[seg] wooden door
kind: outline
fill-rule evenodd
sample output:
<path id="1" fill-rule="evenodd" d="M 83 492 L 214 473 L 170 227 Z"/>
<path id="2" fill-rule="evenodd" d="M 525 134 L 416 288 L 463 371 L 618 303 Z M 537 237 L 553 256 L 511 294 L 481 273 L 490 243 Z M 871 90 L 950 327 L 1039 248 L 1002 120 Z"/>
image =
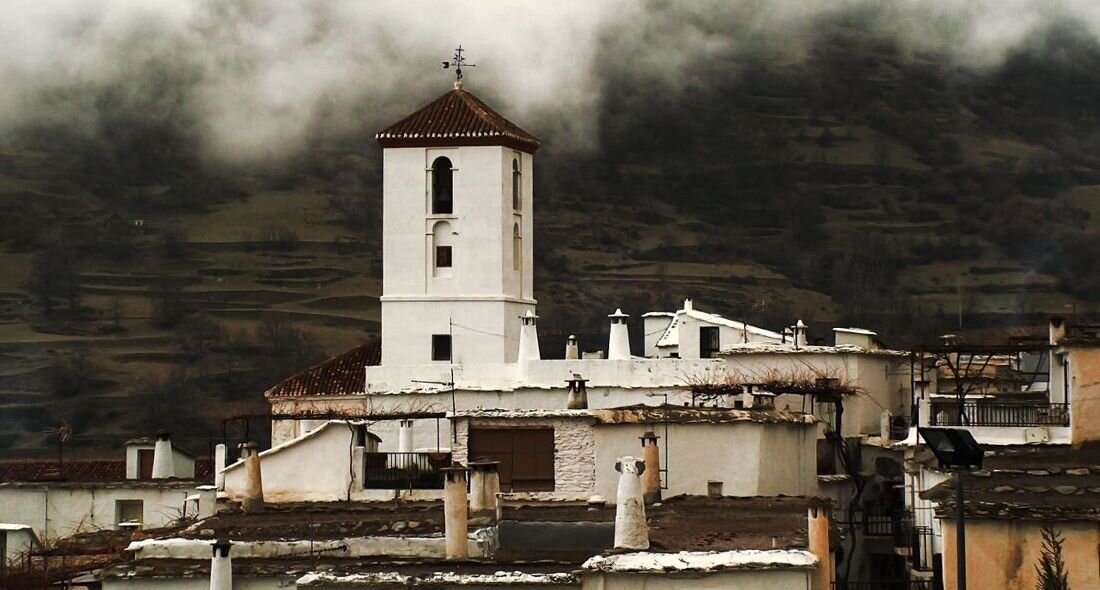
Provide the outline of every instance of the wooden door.
<path id="1" fill-rule="evenodd" d="M 138 452 L 139 474 L 138 475 L 139 479 L 152 479 L 154 455 L 154 451 L 150 449 L 140 449 Z"/>
<path id="2" fill-rule="evenodd" d="M 549 428 L 505 429 L 482 428 L 474 428 L 470 430 L 469 445 L 469 460 L 491 460 L 500 462 L 499 471 L 502 491 L 554 491 L 554 430 Z"/>

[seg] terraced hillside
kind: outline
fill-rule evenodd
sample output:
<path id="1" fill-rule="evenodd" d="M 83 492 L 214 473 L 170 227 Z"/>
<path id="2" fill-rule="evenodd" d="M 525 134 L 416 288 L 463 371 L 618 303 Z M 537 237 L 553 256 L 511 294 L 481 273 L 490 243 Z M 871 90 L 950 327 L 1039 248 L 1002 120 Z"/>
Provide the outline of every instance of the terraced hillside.
<path id="1" fill-rule="evenodd" d="M 1071 27 L 1047 30 L 995 68 L 976 70 L 905 49 L 856 18 L 825 24 L 798 60 L 740 46 L 692 65 L 693 75 L 673 88 L 637 69 L 606 69 L 595 148 L 568 150 L 555 141 L 553 116 L 516 121 L 546 140 L 536 159 L 536 294 L 540 300 L 542 350 L 549 356 L 562 349 L 565 336 L 576 332 L 587 350 L 604 347 L 606 315 L 619 306 L 635 316 L 650 309 L 672 309 L 687 294 L 701 307 L 775 329 L 804 318 L 819 338 L 838 323 L 873 327 L 892 343 L 926 341 L 947 330 L 980 330 L 1038 319 L 1045 313 L 1094 313 L 1100 294 L 1100 138 L 1093 129 L 1100 114 L 1100 47 Z M 223 417 L 264 411 L 261 392 L 282 377 L 378 333 L 380 285 L 380 155 L 370 136 L 385 122 L 380 113 L 366 112 L 358 126 L 315 138 L 292 159 L 257 168 L 232 168 L 205 161 L 185 115 L 131 117 L 112 110 L 111 125 L 89 136 L 33 124 L 1 142 L 0 171 L 0 448 L 12 454 L 49 448 L 46 429 L 68 421 L 77 449 L 112 445 L 132 435 L 170 426 L 182 443 L 203 452 Z M 432 97 L 408 96 L 404 110 L 412 110 Z"/>

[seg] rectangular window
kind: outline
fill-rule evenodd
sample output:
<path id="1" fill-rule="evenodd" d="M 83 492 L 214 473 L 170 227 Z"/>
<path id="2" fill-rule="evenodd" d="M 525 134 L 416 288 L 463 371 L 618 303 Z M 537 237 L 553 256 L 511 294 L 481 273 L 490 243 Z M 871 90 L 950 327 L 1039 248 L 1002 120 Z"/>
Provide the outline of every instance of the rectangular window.
<path id="1" fill-rule="evenodd" d="M 705 326 L 700 328 L 699 332 L 700 344 L 700 358 L 716 358 L 719 350 L 719 328 L 716 326 Z"/>
<path id="2" fill-rule="evenodd" d="M 143 500 L 116 500 L 116 516 L 115 520 L 116 524 L 126 522 L 143 522 Z"/>
<path id="3" fill-rule="evenodd" d="M 150 449 L 139 449 L 138 454 L 139 472 L 138 477 L 143 480 L 152 479 L 152 475 L 154 454 L 154 450 Z"/>
<path id="4" fill-rule="evenodd" d="M 452 267 L 452 246 L 437 246 L 435 254 L 436 259 L 435 262 L 437 268 L 448 268 Z"/>
<path id="5" fill-rule="evenodd" d="M 501 490 L 508 492 L 531 491 L 553 491 L 555 487 L 554 461 L 555 451 L 553 428 L 502 429 L 487 428 L 470 428 L 468 456 L 473 460 L 491 460 L 500 462 L 499 471 Z"/>
<path id="6" fill-rule="evenodd" d="M 432 336 L 432 361 L 450 361 L 452 357 L 452 344 L 450 335 L 441 335 L 437 334 Z"/>

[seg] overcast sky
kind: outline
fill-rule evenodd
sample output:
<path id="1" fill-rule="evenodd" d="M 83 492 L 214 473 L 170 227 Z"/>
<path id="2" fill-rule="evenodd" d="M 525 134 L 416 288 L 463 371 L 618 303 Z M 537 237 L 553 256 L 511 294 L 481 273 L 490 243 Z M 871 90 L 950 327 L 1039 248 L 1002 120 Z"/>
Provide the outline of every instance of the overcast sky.
<path id="1" fill-rule="evenodd" d="M 796 55 L 816 16 L 865 5 L 881 10 L 881 24 L 908 46 L 938 50 L 965 64 L 981 67 L 993 64 L 1036 27 L 1057 18 L 1069 19 L 1093 31 L 1100 30 L 1100 1 L 1086 0 L 557 0 L 142 0 L 3 0 L 0 13 L 0 130 L 31 120 L 51 120 L 91 130 L 97 124 L 92 103 L 108 88 L 121 109 L 184 109 L 199 120 L 211 154 L 230 159 L 277 155 L 298 146 L 322 109 L 331 124 L 351 124 L 365 115 L 402 113 L 448 89 L 453 77 L 439 66 L 461 42 L 475 68 L 468 70 L 467 88 L 497 100 L 501 109 L 518 119 L 550 110 L 570 114 L 573 127 L 559 130 L 583 143 L 599 96 L 601 68 L 626 67 L 641 70 L 670 85 L 696 60 L 737 44 L 716 23 L 730 23 L 782 37 L 779 44 Z M 172 85 L 185 90 L 163 98 Z"/>

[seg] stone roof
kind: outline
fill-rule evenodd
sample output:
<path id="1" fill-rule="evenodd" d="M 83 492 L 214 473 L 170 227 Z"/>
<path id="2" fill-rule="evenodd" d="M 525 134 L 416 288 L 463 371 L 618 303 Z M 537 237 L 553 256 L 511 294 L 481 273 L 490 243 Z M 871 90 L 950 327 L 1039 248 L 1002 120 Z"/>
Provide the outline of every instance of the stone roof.
<path id="1" fill-rule="evenodd" d="M 986 455 L 982 469 L 967 474 L 964 479 L 966 515 L 978 518 L 1042 520 L 1077 520 L 1100 521 L 1100 446 L 1091 445 L 1078 450 L 1068 446 L 1054 447 L 1012 446 Z M 922 492 L 922 497 L 938 502 L 938 513 L 945 518 L 953 517 L 955 508 L 955 478 Z"/>
<path id="2" fill-rule="evenodd" d="M 398 147 L 427 147 L 483 145 L 501 145 L 533 153 L 539 148 L 539 140 L 496 112 L 474 95 L 460 88 L 455 88 L 410 115 L 378 132 L 376 138 L 383 148 Z"/>
<path id="3" fill-rule="evenodd" d="M 267 398 L 325 396 L 356 395 L 365 393 L 365 367 L 381 365 L 381 341 L 371 340 L 300 372 L 286 379 L 265 392 Z"/>

